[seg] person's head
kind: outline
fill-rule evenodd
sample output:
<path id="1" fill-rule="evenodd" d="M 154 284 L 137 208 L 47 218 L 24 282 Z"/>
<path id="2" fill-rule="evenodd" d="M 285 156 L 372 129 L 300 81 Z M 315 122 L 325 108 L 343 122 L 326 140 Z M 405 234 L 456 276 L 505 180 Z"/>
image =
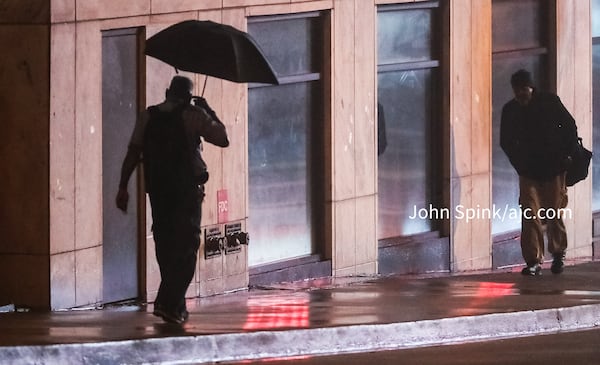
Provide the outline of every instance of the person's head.
<path id="1" fill-rule="evenodd" d="M 192 98 L 193 82 L 189 78 L 182 76 L 177 75 L 172 78 L 169 88 L 166 90 L 165 95 L 167 100 L 175 102 L 189 104 Z"/>
<path id="2" fill-rule="evenodd" d="M 511 76 L 511 85 L 517 102 L 522 105 L 527 105 L 530 101 L 533 95 L 534 85 L 532 80 L 531 73 L 523 69 L 520 69 Z"/>

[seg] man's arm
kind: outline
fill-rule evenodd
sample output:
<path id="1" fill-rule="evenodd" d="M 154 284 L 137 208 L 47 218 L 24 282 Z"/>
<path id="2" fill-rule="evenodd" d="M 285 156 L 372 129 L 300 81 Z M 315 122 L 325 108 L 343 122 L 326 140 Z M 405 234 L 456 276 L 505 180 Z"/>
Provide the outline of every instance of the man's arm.
<path id="1" fill-rule="evenodd" d="M 121 167 L 121 173 L 118 193 L 116 199 L 116 204 L 118 208 L 126 213 L 128 204 L 129 196 L 127 189 L 128 182 L 133 172 L 140 161 L 141 149 L 138 147 L 130 145 Z"/>
<path id="2" fill-rule="evenodd" d="M 225 126 L 222 122 L 213 119 L 207 131 L 203 137 L 208 142 L 220 147 L 229 147 L 229 142 Z"/>
<path id="3" fill-rule="evenodd" d="M 205 99 L 201 97 L 194 97 L 194 104 L 200 108 L 205 114 L 205 119 L 209 121 L 207 128 L 204 128 L 204 131 L 202 135 L 205 140 L 210 143 L 220 147 L 229 147 L 229 142 L 225 126 L 220 120 L 212 108 L 210 107 Z"/>
<path id="4" fill-rule="evenodd" d="M 509 125 L 511 122 L 508 117 L 509 112 L 507 110 L 507 106 L 504 106 L 501 113 L 500 136 L 500 145 L 502 149 L 509 158 L 510 160 L 513 150 L 514 136 L 511 129 Z"/>
<path id="5" fill-rule="evenodd" d="M 513 167 L 520 176 L 522 172 L 522 168 L 521 163 L 523 156 L 520 156 L 519 146 L 518 148 L 519 138 L 515 129 L 513 117 L 515 117 L 510 108 L 512 107 L 508 104 L 503 107 L 501 114 L 500 137 L 500 146 L 505 153 Z"/>

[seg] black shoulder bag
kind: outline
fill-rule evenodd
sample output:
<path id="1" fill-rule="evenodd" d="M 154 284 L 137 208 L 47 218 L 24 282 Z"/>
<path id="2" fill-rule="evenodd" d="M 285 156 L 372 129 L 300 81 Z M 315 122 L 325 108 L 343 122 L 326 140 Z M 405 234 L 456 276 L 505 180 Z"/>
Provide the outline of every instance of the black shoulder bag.
<path id="1" fill-rule="evenodd" d="M 566 177 L 566 185 L 571 186 L 585 179 L 588 175 L 589 167 L 592 156 L 592 152 L 585 148 L 582 143 L 582 138 L 578 137 L 578 139 L 575 150 L 572 156 L 572 164 L 568 167 Z"/>

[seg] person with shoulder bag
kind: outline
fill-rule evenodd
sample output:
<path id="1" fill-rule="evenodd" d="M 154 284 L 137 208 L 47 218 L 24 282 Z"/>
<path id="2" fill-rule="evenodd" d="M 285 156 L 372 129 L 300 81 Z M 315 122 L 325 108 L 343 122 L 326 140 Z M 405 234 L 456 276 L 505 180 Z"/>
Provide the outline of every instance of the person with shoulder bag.
<path id="1" fill-rule="evenodd" d="M 548 249 L 553 258 L 551 272 L 559 275 L 563 270 L 565 253 L 567 248 L 567 234 L 561 213 L 568 204 L 566 174 L 573 161 L 577 138 L 577 127 L 574 119 L 556 94 L 539 91 L 535 88 L 530 73 L 525 70 L 519 70 L 511 76 L 511 84 L 515 97 L 504 105 L 501 116 L 500 145 L 519 176 L 519 201 L 522 215 L 521 240 L 521 250 L 526 266 L 522 271 L 523 275 L 542 275 L 541 267 L 544 257 L 544 224 L 546 228 Z"/>

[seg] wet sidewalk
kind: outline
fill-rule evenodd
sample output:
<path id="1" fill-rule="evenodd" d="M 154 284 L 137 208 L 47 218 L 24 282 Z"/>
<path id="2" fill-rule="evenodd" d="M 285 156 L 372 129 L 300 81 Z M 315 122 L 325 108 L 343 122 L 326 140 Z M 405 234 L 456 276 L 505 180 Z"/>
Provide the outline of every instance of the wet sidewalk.
<path id="1" fill-rule="evenodd" d="M 516 269 L 481 273 L 323 279 L 278 285 L 188 301 L 190 320 L 183 326 L 167 324 L 151 314 L 153 306 L 123 305 L 96 309 L 46 313 L 26 312 L 0 313 L 0 364 L 90 364 L 205 363 L 234 360 L 399 348 L 557 332 L 600 326 L 600 262 L 568 262 L 562 275 L 552 275 L 546 266 L 541 277 L 523 277 Z"/>

